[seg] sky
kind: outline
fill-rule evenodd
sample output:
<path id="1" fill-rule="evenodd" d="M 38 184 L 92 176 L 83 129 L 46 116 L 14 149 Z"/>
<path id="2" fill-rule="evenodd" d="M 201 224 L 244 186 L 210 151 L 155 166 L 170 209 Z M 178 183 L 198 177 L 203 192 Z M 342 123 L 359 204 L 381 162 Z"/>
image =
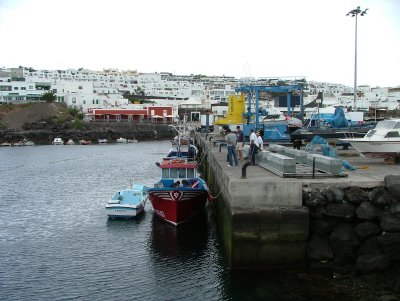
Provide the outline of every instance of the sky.
<path id="1" fill-rule="evenodd" d="M 201 74 L 210 76 L 259 77 L 304 77 L 309 81 L 317 81 L 354 86 L 356 17 L 345 16 L 347 12 L 360 6 L 362 10 L 369 9 L 366 15 L 357 17 L 357 84 L 383 87 L 400 85 L 400 0 L 248 0 L 244 1 L 232 0 L 73 0 L 0 0 L 0 67 L 12 68 L 20 66 L 51 70 L 83 68 L 93 70 L 102 70 L 106 68 L 116 68 L 120 70 L 136 70 L 141 73 L 154 72 L 169 72 L 179 75 Z"/>

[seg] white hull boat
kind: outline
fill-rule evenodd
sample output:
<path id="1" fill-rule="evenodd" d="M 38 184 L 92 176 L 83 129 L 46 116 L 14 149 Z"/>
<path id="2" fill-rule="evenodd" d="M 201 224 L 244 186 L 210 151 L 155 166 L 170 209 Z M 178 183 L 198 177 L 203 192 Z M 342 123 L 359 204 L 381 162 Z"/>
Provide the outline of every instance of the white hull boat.
<path id="1" fill-rule="evenodd" d="M 375 128 L 371 130 L 362 138 L 357 138 L 339 139 L 342 141 L 348 142 L 357 150 L 364 155 L 368 157 L 377 157 L 398 156 L 400 153 L 400 119 L 390 119 L 378 122 Z"/>
<path id="2" fill-rule="evenodd" d="M 144 212 L 144 208 L 148 197 L 145 190 L 147 187 L 141 184 L 135 184 L 115 192 L 108 202 L 105 208 L 107 213 L 108 217 L 113 218 L 132 218 Z"/>
<path id="3" fill-rule="evenodd" d="M 119 138 L 115 141 L 118 143 L 126 143 L 129 141 L 125 138 L 120 137 L 121 138 Z"/>
<path id="4" fill-rule="evenodd" d="M 64 141 L 60 138 L 54 138 L 53 142 L 51 143 L 54 145 L 63 145 L 64 143 Z"/>

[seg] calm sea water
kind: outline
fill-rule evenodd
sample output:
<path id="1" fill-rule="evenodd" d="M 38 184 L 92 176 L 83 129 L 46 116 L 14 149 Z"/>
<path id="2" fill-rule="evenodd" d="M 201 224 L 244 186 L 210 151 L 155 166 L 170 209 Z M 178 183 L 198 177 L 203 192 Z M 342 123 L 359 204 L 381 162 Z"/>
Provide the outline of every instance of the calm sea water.
<path id="1" fill-rule="evenodd" d="M 159 178 L 159 168 L 155 165 L 170 148 L 168 141 L 133 144 L 115 145 L 65 146 L 45 146 L 0 148 L 0 300 L 258 300 L 311 300 L 291 293 L 286 284 L 273 276 L 235 272 L 231 273 L 227 265 L 221 241 L 218 236 L 212 206 L 208 207 L 200 218 L 179 228 L 175 228 L 160 220 L 152 213 L 150 201 L 146 205 L 146 213 L 135 220 L 108 220 L 104 206 L 113 192 L 128 185 L 130 181 L 152 185 Z"/>

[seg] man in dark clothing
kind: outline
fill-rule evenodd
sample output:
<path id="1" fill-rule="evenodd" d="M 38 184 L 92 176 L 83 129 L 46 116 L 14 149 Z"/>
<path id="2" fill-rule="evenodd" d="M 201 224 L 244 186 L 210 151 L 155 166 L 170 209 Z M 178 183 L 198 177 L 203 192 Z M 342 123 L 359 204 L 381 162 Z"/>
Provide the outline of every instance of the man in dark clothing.
<path id="1" fill-rule="evenodd" d="M 240 128 L 240 126 L 237 126 L 236 129 L 237 129 L 236 133 L 237 139 L 237 145 L 236 149 L 238 153 L 239 157 L 239 161 L 240 159 L 241 161 L 245 158 L 243 158 L 243 152 L 244 140 L 244 136 L 243 132 Z"/>

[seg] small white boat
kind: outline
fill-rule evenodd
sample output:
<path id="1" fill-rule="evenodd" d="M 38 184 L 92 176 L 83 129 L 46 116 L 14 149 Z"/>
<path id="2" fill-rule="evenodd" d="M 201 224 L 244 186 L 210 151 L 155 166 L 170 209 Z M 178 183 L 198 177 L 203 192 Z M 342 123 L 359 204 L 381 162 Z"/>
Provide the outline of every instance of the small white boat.
<path id="1" fill-rule="evenodd" d="M 64 141 L 60 138 L 57 137 L 56 139 L 55 137 L 52 143 L 54 145 L 63 145 L 64 143 Z"/>
<path id="2" fill-rule="evenodd" d="M 105 208 L 107 213 L 110 218 L 131 218 L 135 217 L 144 211 L 145 204 L 147 200 L 148 196 L 146 191 L 147 187 L 141 184 L 134 184 L 130 186 L 115 192 L 111 198 L 108 202 Z"/>
<path id="3" fill-rule="evenodd" d="M 395 119 L 391 119 L 379 121 L 374 129 L 370 130 L 363 138 L 356 138 L 340 139 L 341 141 L 348 142 L 357 150 L 361 153 L 367 157 L 377 157 L 398 156 L 400 153 L 400 118 Z"/>
<path id="4" fill-rule="evenodd" d="M 128 138 L 127 143 L 137 143 L 138 141 L 138 140 L 134 138 L 135 139 L 129 139 Z"/>
<path id="5" fill-rule="evenodd" d="M 75 142 L 71 139 L 69 139 L 66 143 L 66 145 L 75 145 Z"/>
<path id="6" fill-rule="evenodd" d="M 12 145 L 12 143 L 7 142 L 3 142 L 0 146 L 5 147 L 11 147 Z"/>
<path id="7" fill-rule="evenodd" d="M 115 141 L 118 143 L 126 143 L 129 141 L 125 138 L 120 137 L 121 138 L 119 138 Z"/>
<path id="8" fill-rule="evenodd" d="M 25 146 L 34 146 L 35 144 L 33 141 L 24 139 L 23 142 Z"/>
<path id="9" fill-rule="evenodd" d="M 92 142 L 89 140 L 82 139 L 79 141 L 80 145 L 90 145 Z"/>
<path id="10" fill-rule="evenodd" d="M 108 142 L 108 140 L 106 139 L 98 139 L 98 143 L 101 144 L 107 144 Z"/>

